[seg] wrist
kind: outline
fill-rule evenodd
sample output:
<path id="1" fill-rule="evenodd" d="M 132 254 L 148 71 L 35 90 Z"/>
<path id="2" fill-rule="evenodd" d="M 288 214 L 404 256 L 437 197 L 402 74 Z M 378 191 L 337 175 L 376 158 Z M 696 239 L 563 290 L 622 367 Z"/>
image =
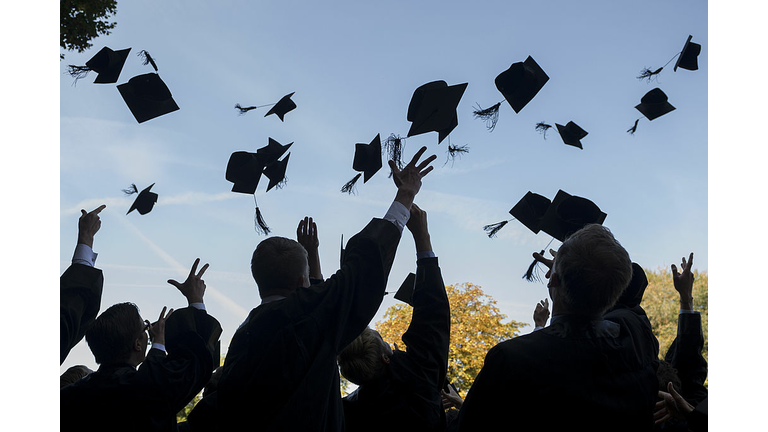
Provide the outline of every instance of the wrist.
<path id="1" fill-rule="evenodd" d="M 204 297 L 189 297 L 187 298 L 188 302 L 188 306 L 192 306 L 193 303 L 204 303 L 203 298 Z"/>
<path id="2" fill-rule="evenodd" d="M 417 252 L 430 251 L 434 250 L 432 248 L 430 236 L 428 234 L 414 238 Z"/>
<path id="3" fill-rule="evenodd" d="M 395 201 L 397 201 L 404 205 L 409 211 L 414 199 L 416 194 L 411 191 L 402 189 L 398 189 L 395 197 Z"/>
<path id="4" fill-rule="evenodd" d="M 93 247 L 93 243 L 94 237 L 91 235 L 87 235 L 79 234 L 78 237 L 77 243 L 86 245 L 92 248 Z"/>

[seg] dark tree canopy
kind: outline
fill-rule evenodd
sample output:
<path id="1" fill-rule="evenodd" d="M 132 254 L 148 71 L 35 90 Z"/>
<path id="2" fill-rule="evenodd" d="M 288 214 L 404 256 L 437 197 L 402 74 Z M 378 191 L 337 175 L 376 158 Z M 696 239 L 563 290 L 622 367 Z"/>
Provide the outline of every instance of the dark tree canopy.
<path id="1" fill-rule="evenodd" d="M 100 35 L 108 35 L 112 29 L 116 26 L 116 22 L 108 22 L 109 17 L 117 12 L 117 0 L 60 0 L 60 46 L 66 50 L 82 52 L 91 47 L 90 41 Z M 62 59 L 65 54 L 61 54 Z"/>

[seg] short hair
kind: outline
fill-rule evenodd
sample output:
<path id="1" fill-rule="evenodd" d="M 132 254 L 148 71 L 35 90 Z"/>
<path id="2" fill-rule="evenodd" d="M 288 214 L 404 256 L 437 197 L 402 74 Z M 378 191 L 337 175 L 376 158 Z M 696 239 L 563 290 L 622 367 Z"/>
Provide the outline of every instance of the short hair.
<path id="1" fill-rule="evenodd" d="M 254 251 L 251 262 L 251 269 L 253 277 L 258 286 L 260 294 L 264 296 L 275 290 L 293 289 L 297 288 L 296 283 L 298 277 L 306 274 L 308 267 L 308 255 L 306 249 L 296 241 L 282 237 L 271 237 L 261 241 Z"/>
<path id="2" fill-rule="evenodd" d="M 667 383 L 671 382 L 676 391 L 680 392 L 682 384 L 681 378 L 679 376 L 677 369 L 672 366 L 673 365 L 665 360 L 659 360 L 659 365 L 657 371 L 657 375 L 659 390 L 666 392 L 668 392 Z"/>
<path id="3" fill-rule="evenodd" d="M 341 375 L 354 384 L 361 385 L 377 377 L 382 373 L 384 366 L 381 360 L 381 355 L 384 353 L 382 341 L 368 326 L 366 329 L 338 355 L 337 359 Z"/>
<path id="4" fill-rule="evenodd" d="M 102 313 L 93 323 L 86 332 L 86 340 L 98 364 L 109 364 L 127 361 L 130 357 L 132 347 L 134 342 L 142 332 L 143 327 L 138 307 L 134 303 L 127 302 L 113 305 Z"/>
<path id="5" fill-rule="evenodd" d="M 87 366 L 83 365 L 76 365 L 67 369 L 60 377 L 60 387 L 62 388 L 68 385 L 76 382 L 88 375 L 92 372 Z"/>
<path id="6" fill-rule="evenodd" d="M 590 316 L 601 316 L 614 305 L 631 280 L 632 274 L 632 264 L 628 253 L 614 237 L 609 228 L 596 224 L 589 224 L 565 239 L 558 251 L 554 263 L 554 270 L 559 276 L 561 285 L 557 292 L 557 299 L 571 311 Z"/>

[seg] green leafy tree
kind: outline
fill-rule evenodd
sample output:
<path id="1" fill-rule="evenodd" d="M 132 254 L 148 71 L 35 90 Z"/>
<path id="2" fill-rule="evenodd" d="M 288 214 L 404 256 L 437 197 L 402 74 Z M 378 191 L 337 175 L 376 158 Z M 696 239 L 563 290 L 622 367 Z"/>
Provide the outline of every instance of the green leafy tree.
<path id="1" fill-rule="evenodd" d="M 100 35 L 108 35 L 112 29 L 116 26 L 116 22 L 109 22 L 109 18 L 117 12 L 117 0 L 60 0 L 60 47 L 66 50 L 82 52 L 91 47 L 90 41 Z M 64 54 L 60 54 L 60 58 L 64 59 Z"/>
<path id="2" fill-rule="evenodd" d="M 528 324 L 514 321 L 502 322 L 508 317 L 501 313 L 492 297 L 483 293 L 480 286 L 469 283 L 445 286 L 451 309 L 451 333 L 447 379 L 459 390 L 459 394 L 464 397 L 483 365 L 486 353 L 499 342 L 518 336 L 520 329 Z M 383 321 L 376 323 L 375 328 L 382 336 L 384 340 L 396 343 L 400 349 L 406 349 L 402 336 L 410 324 L 413 308 L 405 303 L 392 306 L 386 310 Z"/>
<path id="3" fill-rule="evenodd" d="M 677 332 L 678 315 L 680 306 L 678 293 L 674 288 L 671 271 L 666 268 L 660 268 L 655 271 L 645 269 L 648 280 L 648 286 L 645 291 L 641 305 L 645 310 L 651 322 L 654 335 L 658 338 L 660 347 L 660 357 L 663 358 L 675 337 Z M 704 337 L 703 356 L 708 362 L 708 275 L 706 271 L 693 271 L 694 277 L 693 293 L 694 299 L 694 309 L 701 313 L 703 333 Z"/>

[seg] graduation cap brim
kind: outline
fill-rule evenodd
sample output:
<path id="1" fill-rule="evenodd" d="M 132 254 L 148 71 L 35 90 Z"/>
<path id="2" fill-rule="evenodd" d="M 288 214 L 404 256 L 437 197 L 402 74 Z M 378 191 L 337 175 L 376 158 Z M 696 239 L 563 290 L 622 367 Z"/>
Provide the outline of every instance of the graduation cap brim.
<path id="1" fill-rule="evenodd" d="M 442 132 L 440 142 L 458 125 L 458 119 L 456 109 L 469 83 L 465 83 L 449 86 L 443 81 L 436 81 L 423 85 L 415 90 L 408 109 L 407 120 L 412 122 L 407 137 L 430 132 Z"/>
<path id="2" fill-rule="evenodd" d="M 576 124 L 571 121 L 564 126 L 556 123 L 556 126 L 561 138 L 565 144 L 569 145 L 583 149 L 582 145 L 580 141 L 589 134 Z"/>
<path id="3" fill-rule="evenodd" d="M 666 94 L 658 88 L 655 88 L 644 95 L 640 104 L 634 107 L 643 114 L 649 121 L 655 119 L 676 109 L 675 107 L 668 102 Z"/>
<path id="4" fill-rule="evenodd" d="M 691 42 L 692 35 L 689 35 L 672 71 L 676 71 L 678 67 L 689 70 L 698 70 L 698 63 L 697 58 L 701 51 L 701 45 L 696 43 Z"/>
<path id="5" fill-rule="evenodd" d="M 364 183 L 368 181 L 373 175 L 381 169 L 382 165 L 381 145 L 380 134 L 377 134 L 375 138 L 369 144 L 359 143 L 355 144 L 355 153 L 353 159 L 353 170 L 364 173 Z"/>
<path id="6" fill-rule="evenodd" d="M 133 77 L 127 83 L 116 86 L 135 119 L 140 123 L 169 113 L 180 109 L 173 99 L 169 89 L 156 73 L 149 73 Z"/>
<path id="7" fill-rule="evenodd" d="M 265 115 L 265 117 L 272 114 L 276 114 L 280 119 L 282 121 L 284 121 L 284 115 L 289 112 L 296 108 L 298 106 L 291 100 L 291 96 L 296 92 L 293 92 L 281 98 Z"/>
<path id="8" fill-rule="evenodd" d="M 150 189 L 154 186 L 155 182 L 153 184 L 141 191 L 136 198 L 132 204 L 129 210 L 126 214 L 130 214 L 133 210 L 137 210 L 138 214 L 145 215 L 151 211 L 158 198 L 158 194 L 150 191 Z"/>
<path id="9" fill-rule="evenodd" d="M 607 215 L 600 210 L 598 206 L 588 199 L 571 195 L 561 190 L 559 190 L 540 222 L 539 228 L 556 239 L 562 242 L 571 234 L 577 231 L 587 225 L 593 223 L 602 224 L 607 216 Z"/>
<path id="10" fill-rule="evenodd" d="M 532 57 L 528 56 L 524 62 L 513 63 L 510 68 L 498 75 L 495 80 L 496 87 L 515 112 L 518 113 L 532 100 L 543 87 L 549 79 L 548 76 Z"/>
<path id="11" fill-rule="evenodd" d="M 415 287 L 416 278 L 416 274 L 410 272 L 409 274 L 401 285 L 398 289 L 394 296 L 394 298 L 404 302 L 409 305 L 413 306 L 412 299 Z"/>
<path id="12" fill-rule="evenodd" d="M 529 191 L 509 212 L 513 217 L 534 233 L 538 233 L 540 230 L 539 225 L 542 218 L 551 204 L 551 200 L 541 195 Z"/>
<path id="13" fill-rule="evenodd" d="M 264 175 L 270 180 L 267 188 L 267 192 L 275 186 L 282 182 L 285 177 L 288 162 L 290 155 L 290 153 L 285 156 L 286 157 L 282 160 L 271 163 L 264 168 Z"/>
<path id="14" fill-rule="evenodd" d="M 241 151 L 231 154 L 227 167 L 225 177 L 227 180 L 233 183 L 232 192 L 250 194 L 254 194 L 258 186 L 259 181 L 265 167 L 256 153 L 252 153 Z"/>
<path id="15" fill-rule="evenodd" d="M 122 70 L 131 48 L 115 51 L 107 47 L 103 47 L 96 55 L 86 62 L 86 66 L 92 70 L 99 73 L 93 83 L 100 84 L 107 84 L 116 83 Z"/>

